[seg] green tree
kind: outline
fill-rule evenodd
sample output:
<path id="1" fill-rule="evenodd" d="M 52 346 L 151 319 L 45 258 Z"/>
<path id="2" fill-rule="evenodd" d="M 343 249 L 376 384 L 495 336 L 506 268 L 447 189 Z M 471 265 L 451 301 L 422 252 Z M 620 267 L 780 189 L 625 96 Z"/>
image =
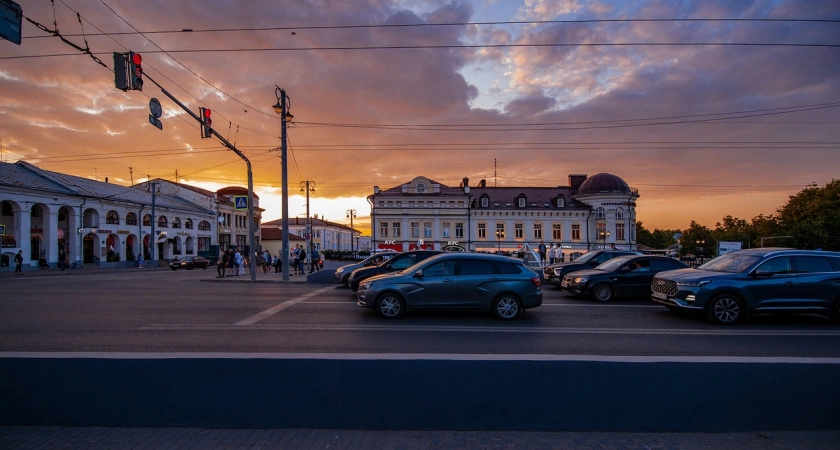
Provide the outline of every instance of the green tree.
<path id="1" fill-rule="evenodd" d="M 676 242 L 674 238 L 675 235 L 680 233 L 679 230 L 665 230 L 655 229 L 652 231 L 646 229 L 641 222 L 637 222 L 636 230 L 637 243 L 653 249 L 665 249 L 672 245 Z"/>
<path id="2" fill-rule="evenodd" d="M 680 240 L 681 247 L 679 254 L 685 256 L 690 254 L 702 257 L 716 256 L 717 242 L 711 230 L 707 227 L 699 225 L 695 221 L 691 221 L 689 228 L 683 231 Z"/>
<path id="3" fill-rule="evenodd" d="M 729 215 L 723 218 L 723 222 L 717 222 L 713 234 L 715 241 L 729 241 L 736 242 L 740 241 L 742 244 L 742 248 L 748 248 L 752 247 L 752 236 L 750 224 L 745 220 L 736 218 Z"/>
<path id="4" fill-rule="evenodd" d="M 840 250 L 840 180 L 833 180 L 823 187 L 812 184 L 790 198 L 787 204 L 777 211 L 780 225 L 787 235 L 794 236 L 793 242 L 796 247 L 808 249 L 821 248 L 827 250 Z"/>

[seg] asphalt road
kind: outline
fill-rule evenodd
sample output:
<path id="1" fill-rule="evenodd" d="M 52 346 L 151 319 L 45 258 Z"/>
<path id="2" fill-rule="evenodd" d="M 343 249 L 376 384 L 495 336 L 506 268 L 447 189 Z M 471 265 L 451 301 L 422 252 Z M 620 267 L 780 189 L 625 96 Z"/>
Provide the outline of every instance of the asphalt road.
<path id="1" fill-rule="evenodd" d="M 644 299 L 602 304 L 569 296 L 550 286 L 544 288 L 544 305 L 528 311 L 521 320 L 510 322 L 497 321 L 489 314 L 469 312 L 411 313 L 396 321 L 383 320 L 356 305 L 352 291 L 331 283 L 274 283 L 216 282 L 213 269 L 188 271 L 119 271 L 59 277 L 3 278 L 0 306 L 0 352 L 148 352 L 317 353 L 502 354 L 726 357 L 802 357 L 835 358 L 840 356 L 840 328 L 821 316 L 755 316 L 733 327 L 716 326 L 697 316 L 675 314 Z"/>

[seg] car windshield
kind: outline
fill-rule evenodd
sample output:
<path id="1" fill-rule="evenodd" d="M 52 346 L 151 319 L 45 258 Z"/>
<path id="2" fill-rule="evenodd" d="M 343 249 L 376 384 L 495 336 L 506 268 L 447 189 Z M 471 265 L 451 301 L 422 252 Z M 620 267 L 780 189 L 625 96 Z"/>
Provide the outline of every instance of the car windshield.
<path id="1" fill-rule="evenodd" d="M 756 255 L 749 255 L 733 253 L 728 253 L 715 258 L 697 268 L 697 269 L 709 271 L 731 273 L 742 273 L 755 263 L 760 260 L 761 257 Z"/>
<path id="2" fill-rule="evenodd" d="M 600 253 L 598 252 L 590 252 L 585 254 L 573 262 L 578 263 L 585 263 L 594 258 Z"/>
<path id="3" fill-rule="evenodd" d="M 595 267 L 596 270 L 600 270 L 610 272 L 617 270 L 619 267 L 627 262 L 627 260 L 623 258 L 613 258 Z"/>

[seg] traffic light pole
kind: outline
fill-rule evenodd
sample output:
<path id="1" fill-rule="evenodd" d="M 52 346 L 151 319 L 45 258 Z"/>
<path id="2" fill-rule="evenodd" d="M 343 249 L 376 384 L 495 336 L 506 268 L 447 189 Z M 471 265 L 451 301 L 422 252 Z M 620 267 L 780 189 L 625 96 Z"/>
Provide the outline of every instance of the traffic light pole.
<path id="1" fill-rule="evenodd" d="M 256 249 L 254 240 L 255 232 L 255 226 L 253 196 L 253 180 L 251 163 L 245 155 L 212 128 L 211 133 L 217 137 L 226 147 L 235 153 L 245 161 L 247 166 L 248 188 L 248 227 L 249 233 L 247 242 L 249 243 L 250 249 L 248 253 L 250 274 L 252 281 L 256 281 L 256 269 L 254 266 L 256 263 L 255 253 Z M 144 72 L 143 75 L 153 83 L 169 98 L 201 124 L 205 122 L 201 118 L 183 104 L 158 83 Z"/>

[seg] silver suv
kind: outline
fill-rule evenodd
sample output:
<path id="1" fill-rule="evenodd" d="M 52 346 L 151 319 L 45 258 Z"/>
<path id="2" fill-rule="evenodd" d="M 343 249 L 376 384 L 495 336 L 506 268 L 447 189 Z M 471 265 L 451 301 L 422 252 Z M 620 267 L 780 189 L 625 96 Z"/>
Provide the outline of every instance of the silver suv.
<path id="1" fill-rule="evenodd" d="M 653 279 L 651 286 L 652 294 L 651 299 L 666 306 L 669 310 L 689 310 L 703 312 L 710 321 L 720 324 L 733 324 L 750 314 L 759 313 L 782 313 L 819 314 L 828 315 L 834 322 L 840 322 L 840 252 L 767 248 L 756 248 L 731 252 L 718 257 L 694 269 L 684 269 L 662 272 Z"/>

